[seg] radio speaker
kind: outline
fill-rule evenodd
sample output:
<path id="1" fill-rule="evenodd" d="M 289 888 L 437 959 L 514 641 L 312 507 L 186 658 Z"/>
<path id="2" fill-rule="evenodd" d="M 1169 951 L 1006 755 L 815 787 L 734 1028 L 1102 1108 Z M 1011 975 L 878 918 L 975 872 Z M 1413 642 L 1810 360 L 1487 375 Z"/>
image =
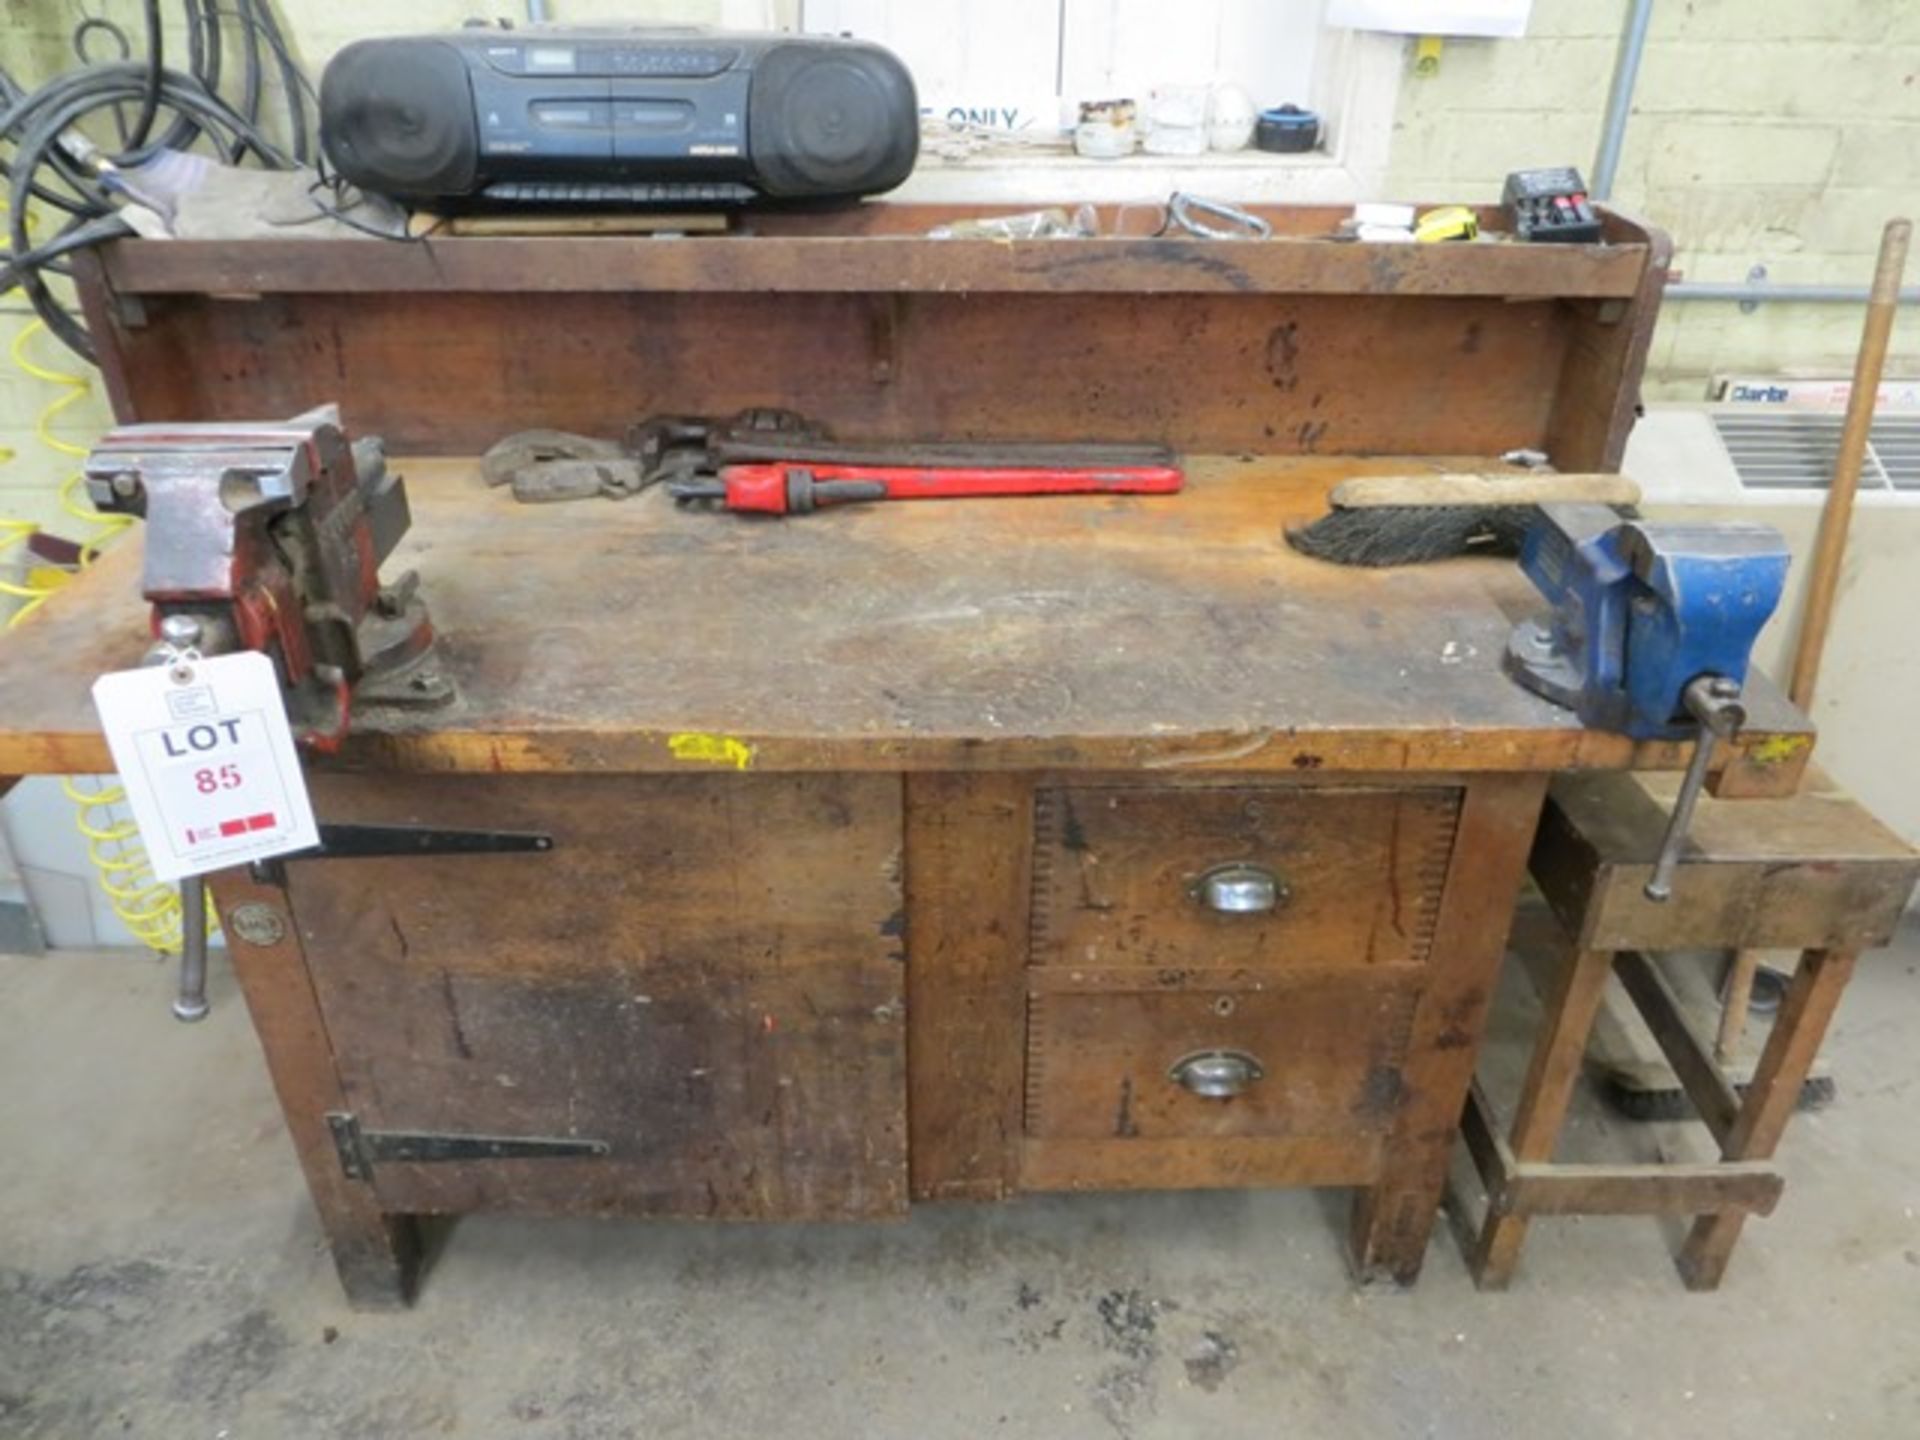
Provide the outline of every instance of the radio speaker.
<path id="1" fill-rule="evenodd" d="M 456 48 L 430 37 L 355 43 L 342 50 L 325 68 L 319 100 L 326 148 L 337 169 L 346 178 L 370 189 L 420 195 L 461 194 L 473 188 L 477 174 L 477 137 L 468 62 Z"/>
<path id="2" fill-rule="evenodd" d="M 827 49 L 796 42 L 771 47 L 751 72 L 749 150 L 760 184 L 768 195 L 783 197 L 880 192 L 900 184 L 914 168 L 918 142 L 918 106 L 911 76 L 893 55 L 876 47 L 847 45 Z"/>

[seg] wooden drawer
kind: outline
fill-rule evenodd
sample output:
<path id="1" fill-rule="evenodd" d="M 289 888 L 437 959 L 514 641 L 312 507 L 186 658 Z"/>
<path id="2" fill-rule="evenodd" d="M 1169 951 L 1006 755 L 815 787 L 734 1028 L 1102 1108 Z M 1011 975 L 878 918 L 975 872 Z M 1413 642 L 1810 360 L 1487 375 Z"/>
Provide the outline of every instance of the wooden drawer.
<path id="1" fill-rule="evenodd" d="M 1084 992 L 1037 990 L 1030 995 L 1025 1129 L 1032 1138 L 1141 1139 L 1370 1133 L 1385 1129 L 1398 1099 L 1398 1067 L 1417 990 L 1411 985 L 1342 977 L 1284 982 L 1258 990 L 1194 988 Z M 1196 1093 L 1180 1080 L 1182 1061 L 1209 1055 L 1243 1056 L 1258 1069 L 1240 1092 L 1224 1099 Z"/>
<path id="2" fill-rule="evenodd" d="M 1430 949 L 1458 818 L 1461 791 L 1446 786 L 1405 789 L 1252 785 L 1208 788 L 1064 786 L 1037 793 L 1031 959 L 1036 965 L 1148 966 L 1166 969 L 1350 967 L 1423 963 Z M 1209 879 L 1244 871 L 1240 898 L 1258 903 L 1264 876 L 1272 881 L 1272 907 L 1235 912 L 1212 907 L 1234 896 L 1209 892 Z"/>

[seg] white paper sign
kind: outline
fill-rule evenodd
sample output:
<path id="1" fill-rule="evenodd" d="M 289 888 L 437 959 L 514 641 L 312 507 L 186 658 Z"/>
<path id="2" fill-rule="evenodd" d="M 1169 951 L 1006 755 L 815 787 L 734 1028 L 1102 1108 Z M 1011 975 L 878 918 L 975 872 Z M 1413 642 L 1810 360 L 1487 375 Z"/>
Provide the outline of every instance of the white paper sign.
<path id="1" fill-rule="evenodd" d="M 1519 38 L 1526 34 L 1532 0 L 1330 0 L 1325 23 L 1330 26 L 1418 35 L 1506 38 Z"/>
<path id="2" fill-rule="evenodd" d="M 318 845 L 318 835 L 273 663 L 262 653 L 244 652 L 102 675 L 92 688 L 95 705 L 154 874 L 167 881 Z"/>

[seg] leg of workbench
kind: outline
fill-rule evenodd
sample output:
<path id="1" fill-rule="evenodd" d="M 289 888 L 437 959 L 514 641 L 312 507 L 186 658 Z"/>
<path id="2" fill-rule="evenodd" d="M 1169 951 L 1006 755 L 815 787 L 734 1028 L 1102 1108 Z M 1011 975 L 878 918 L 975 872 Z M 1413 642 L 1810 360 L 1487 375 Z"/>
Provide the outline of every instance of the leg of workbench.
<path id="1" fill-rule="evenodd" d="M 1356 1195 L 1350 1233 L 1352 1264 L 1360 1280 L 1390 1277 L 1404 1285 L 1417 1280 L 1434 1225 L 1487 1014 L 1548 781 L 1547 775 L 1477 775 L 1467 785 L 1428 968 L 1427 984 L 1412 1019 L 1402 1074 L 1402 1104 L 1384 1146 L 1384 1168 L 1373 1186 Z"/>
<path id="2" fill-rule="evenodd" d="M 1575 1082 L 1579 1075 L 1590 1031 L 1612 970 L 1612 951 L 1589 950 L 1573 952 L 1563 963 L 1545 1007 L 1542 1026 L 1521 1090 L 1509 1144 L 1518 1163 L 1551 1161 Z M 1504 1289 L 1511 1279 L 1527 1229 L 1528 1215 L 1504 1212 L 1497 1196 L 1492 1198 L 1477 1244 L 1467 1260 L 1477 1285 L 1484 1289 Z"/>
<path id="3" fill-rule="evenodd" d="M 1854 967 L 1856 954 L 1846 951 L 1806 951 L 1784 997 L 1740 1111 L 1721 1148 L 1728 1160 L 1763 1160 L 1771 1158 L 1799 1101 L 1802 1087 Z M 1698 1216 L 1676 1262 L 1689 1290 L 1717 1289 L 1747 1217 L 1743 1210 Z"/>
<path id="4" fill-rule="evenodd" d="M 301 943 L 283 889 L 255 881 L 244 868 L 212 876 L 211 888 L 225 930 L 234 970 L 241 987 L 343 1288 L 356 1309 L 389 1309 L 404 1306 L 411 1299 L 421 1254 L 413 1218 L 383 1212 L 368 1183 L 347 1179 L 325 1115 L 348 1109 Z"/>

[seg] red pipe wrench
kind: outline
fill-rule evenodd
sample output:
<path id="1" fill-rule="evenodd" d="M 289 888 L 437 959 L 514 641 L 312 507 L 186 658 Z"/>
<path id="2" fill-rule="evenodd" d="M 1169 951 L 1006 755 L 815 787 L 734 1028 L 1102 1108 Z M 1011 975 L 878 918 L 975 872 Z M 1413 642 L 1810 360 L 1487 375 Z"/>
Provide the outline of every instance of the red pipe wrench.
<path id="1" fill-rule="evenodd" d="M 727 511 L 780 515 L 803 514 L 830 505 L 867 501 L 1088 494 L 1171 494 L 1182 490 L 1184 472 L 1174 465 L 920 465 L 773 461 L 721 465 L 715 474 L 671 482 L 668 491 L 679 502 L 716 501 Z"/>

